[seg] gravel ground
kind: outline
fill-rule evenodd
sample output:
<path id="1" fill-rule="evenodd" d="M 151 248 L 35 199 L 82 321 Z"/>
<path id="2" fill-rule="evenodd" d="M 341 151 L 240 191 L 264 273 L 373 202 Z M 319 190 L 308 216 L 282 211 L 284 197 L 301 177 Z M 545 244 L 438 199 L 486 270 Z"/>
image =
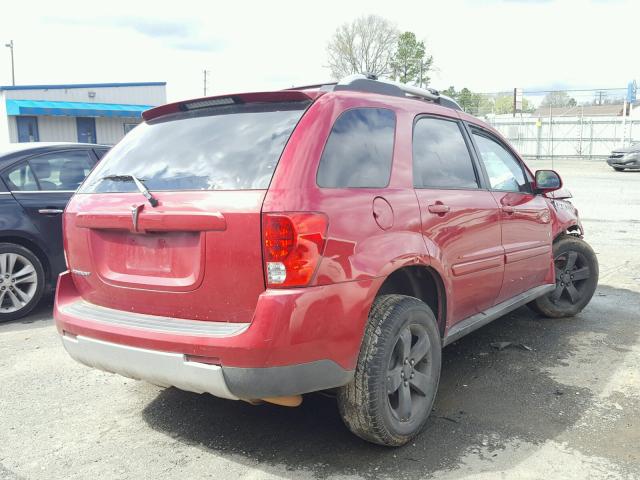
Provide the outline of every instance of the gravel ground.
<path id="1" fill-rule="evenodd" d="M 52 323 L 50 302 L 26 320 L 0 325 L 0 479 L 173 478 L 439 478 L 508 479 L 559 478 L 567 479 L 640 478 L 640 172 L 616 173 L 600 161 L 556 161 L 556 165 L 582 214 L 587 239 L 599 255 L 601 283 L 590 305 L 578 317 L 558 320 L 541 319 L 524 307 L 468 336 L 444 350 L 442 379 L 435 409 L 425 430 L 414 443 L 400 449 L 388 449 L 364 443 L 347 432 L 340 421 L 334 400 L 320 395 L 308 395 L 300 409 L 251 405 L 157 387 L 86 368 L 72 361 L 63 350 Z M 494 351 L 489 344 L 496 341 L 512 341 L 530 346 L 532 351 L 516 348 Z M 531 161 L 533 168 L 546 168 L 549 162 Z"/>

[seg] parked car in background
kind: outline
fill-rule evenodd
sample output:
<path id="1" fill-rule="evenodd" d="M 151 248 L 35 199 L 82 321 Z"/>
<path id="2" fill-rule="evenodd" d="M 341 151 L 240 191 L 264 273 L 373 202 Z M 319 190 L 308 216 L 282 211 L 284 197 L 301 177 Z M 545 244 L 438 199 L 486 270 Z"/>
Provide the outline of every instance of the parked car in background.
<path id="1" fill-rule="evenodd" d="M 611 152 L 610 156 L 608 157 L 607 162 L 615 171 L 623 171 L 627 169 L 632 170 L 636 170 L 640 169 L 640 142 L 637 142 L 628 147 L 619 148 Z"/>
<path id="2" fill-rule="evenodd" d="M 29 313 L 37 304 L 43 295 L 55 287 L 58 274 L 66 269 L 62 241 L 62 214 L 70 198 L 89 172 L 110 147 L 100 145 L 68 143 L 18 143 L 0 146 L 0 322 L 19 318 Z"/>
<path id="3" fill-rule="evenodd" d="M 551 199 L 545 195 L 562 187 L 559 175 L 550 169 L 531 173 L 513 148 L 492 127 L 463 112 L 455 102 L 433 91 L 357 75 L 331 85 L 205 98 L 171 104 L 145 111 L 144 122 L 113 148 L 74 196 L 65 213 L 64 232 L 69 271 L 59 277 L 54 314 L 63 345 L 72 357 L 86 365 L 161 385 L 238 400 L 296 406 L 307 392 L 334 389 L 344 423 L 358 436 L 375 443 L 396 446 L 408 442 L 422 429 L 431 411 L 440 376 L 442 347 L 526 303 L 546 317 L 574 316 L 588 304 L 597 286 L 598 266 L 594 252 L 583 239 L 577 211 L 567 199 Z"/>

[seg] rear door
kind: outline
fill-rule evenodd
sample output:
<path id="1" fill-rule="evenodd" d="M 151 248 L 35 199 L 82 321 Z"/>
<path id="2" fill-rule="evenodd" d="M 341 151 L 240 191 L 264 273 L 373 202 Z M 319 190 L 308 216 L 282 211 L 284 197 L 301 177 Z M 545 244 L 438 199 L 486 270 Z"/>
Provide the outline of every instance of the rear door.
<path id="1" fill-rule="evenodd" d="M 95 161 L 89 150 L 75 150 L 59 151 L 33 156 L 25 160 L 3 172 L 3 179 L 14 197 L 23 208 L 46 242 L 54 253 L 52 260 L 55 275 L 64 269 L 64 264 L 62 238 L 62 214 L 70 198 L 92 168 Z"/>
<path id="2" fill-rule="evenodd" d="M 503 254 L 498 206 L 491 192 L 481 187 L 479 172 L 471 156 L 467 137 L 458 121 L 424 115 L 415 121 L 413 140 L 413 154 L 414 184 L 420 207 L 423 234 L 429 251 L 440 262 L 447 284 L 449 317 L 452 324 L 493 306 L 502 284 L 503 268 Z"/>
<path id="3" fill-rule="evenodd" d="M 259 296 L 265 289 L 262 259 L 261 214 L 262 203 L 273 173 L 290 135 L 308 105 L 309 101 L 236 104 L 229 98 L 231 105 L 194 101 L 194 110 L 164 116 L 137 126 L 102 159 L 68 207 L 65 218 L 65 229 L 68 258 L 76 286 L 85 300 L 98 305 L 142 313 L 180 318 L 238 322 L 250 322 Z M 156 208 L 140 193 L 132 175 L 142 183 L 158 201 Z"/>
<path id="4" fill-rule="evenodd" d="M 537 286 L 544 284 L 550 268 L 552 255 L 552 239 L 550 210 L 547 203 L 542 196 L 534 194 L 525 169 L 519 160 L 502 141 L 490 133 L 479 129 L 472 129 L 472 136 L 492 193 L 499 205 L 501 211 L 502 241 L 505 252 L 505 274 L 502 288 L 498 298 L 498 302 L 506 300 Z"/>

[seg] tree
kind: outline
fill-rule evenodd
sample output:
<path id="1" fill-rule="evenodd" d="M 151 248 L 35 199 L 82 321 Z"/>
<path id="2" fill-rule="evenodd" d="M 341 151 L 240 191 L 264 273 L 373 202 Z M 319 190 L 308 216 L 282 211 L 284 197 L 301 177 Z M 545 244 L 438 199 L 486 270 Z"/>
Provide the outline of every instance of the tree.
<path id="1" fill-rule="evenodd" d="M 350 23 L 346 23 L 338 27 L 327 46 L 327 51 L 329 59 L 329 65 L 333 78 L 337 79 L 351 74 L 367 72 L 379 76 L 391 73 L 390 63 L 394 53 L 398 36 L 398 31 L 393 24 L 380 16 L 369 15 L 360 17 Z"/>
<path id="2" fill-rule="evenodd" d="M 494 109 L 494 113 L 499 114 L 508 114 L 513 113 L 513 95 L 502 95 L 495 98 Z M 521 112 L 530 112 L 534 110 L 534 108 L 530 101 L 523 97 Z"/>
<path id="3" fill-rule="evenodd" d="M 417 41 L 416 36 L 413 32 L 404 32 L 398 37 L 396 49 L 390 64 L 394 80 L 404 83 L 412 83 L 419 86 L 427 86 L 430 79 L 428 73 L 431 68 L 433 61 L 433 56 L 427 56 L 424 41 Z"/>
<path id="4" fill-rule="evenodd" d="M 485 94 L 475 93 L 470 90 L 466 87 L 459 91 L 456 91 L 454 86 L 451 86 L 446 89 L 441 91 L 440 93 L 457 101 L 458 103 L 465 112 L 474 115 L 485 115 L 489 113 L 493 113 L 495 104 L 493 98 Z"/>
<path id="5" fill-rule="evenodd" d="M 546 94 L 541 103 L 541 107 L 572 107 L 578 105 L 575 99 L 569 96 L 567 92 L 563 91 L 553 91 Z"/>

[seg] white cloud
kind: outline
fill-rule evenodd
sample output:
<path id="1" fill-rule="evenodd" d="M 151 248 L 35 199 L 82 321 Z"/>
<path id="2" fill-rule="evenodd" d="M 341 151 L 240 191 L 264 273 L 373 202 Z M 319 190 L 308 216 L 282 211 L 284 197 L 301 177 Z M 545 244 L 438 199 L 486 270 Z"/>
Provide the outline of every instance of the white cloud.
<path id="1" fill-rule="evenodd" d="M 177 3 L 117 0 L 98 4 L 75 0 L 61 0 L 6 4 L 0 20 L 1 41 L 15 40 L 16 72 L 18 84 L 141 81 L 167 81 L 170 100 L 202 95 L 202 69 L 211 70 L 210 90 L 215 93 L 281 88 L 327 80 L 325 44 L 337 26 L 362 14 L 374 13 L 392 20 L 401 30 L 410 30 L 426 40 L 438 70 L 433 76 L 434 87 L 465 86 L 477 91 L 509 90 L 515 86 L 531 87 L 565 85 L 580 87 L 623 87 L 628 80 L 639 77 L 636 19 L 640 16 L 640 7 L 636 1 L 463 1 L 347 1 L 300 2 L 288 1 L 198 2 L 185 0 Z M 0 84 L 10 83 L 9 49 L 0 52 Z"/>

